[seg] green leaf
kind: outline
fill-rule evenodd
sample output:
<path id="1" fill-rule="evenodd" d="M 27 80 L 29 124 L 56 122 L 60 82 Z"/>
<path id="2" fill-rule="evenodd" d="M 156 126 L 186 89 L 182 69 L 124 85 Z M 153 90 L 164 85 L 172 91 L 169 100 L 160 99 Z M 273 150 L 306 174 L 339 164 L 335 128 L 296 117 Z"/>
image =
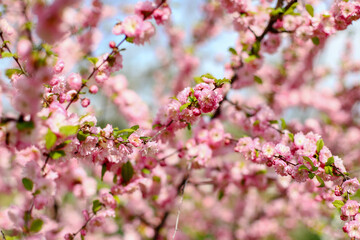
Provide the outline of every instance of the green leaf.
<path id="1" fill-rule="evenodd" d="M 126 40 L 127 42 L 132 43 L 134 42 L 134 37 L 127 37 Z"/>
<path id="2" fill-rule="evenodd" d="M 66 155 L 64 150 L 54 150 L 56 151 L 51 151 L 49 154 L 50 158 L 55 159 L 53 160 L 59 159 L 59 158 L 64 156 Z"/>
<path id="3" fill-rule="evenodd" d="M 69 140 L 67 140 L 62 143 L 56 146 L 55 149 L 58 150 L 65 147 L 66 146 L 73 141 Z"/>
<path id="4" fill-rule="evenodd" d="M 35 232 L 39 232 L 41 229 L 43 225 L 43 221 L 40 219 L 37 219 L 33 220 L 30 227 L 30 231 Z"/>
<path id="5" fill-rule="evenodd" d="M 271 17 L 272 16 L 276 16 L 280 14 L 284 13 L 284 9 L 282 8 L 276 8 L 274 9 L 270 12 Z"/>
<path id="6" fill-rule="evenodd" d="M 101 181 L 103 181 L 103 178 L 106 172 L 107 168 L 106 164 L 105 162 L 102 166 L 101 175 Z"/>
<path id="7" fill-rule="evenodd" d="M 143 170 L 142 168 L 142 173 L 146 174 L 150 174 L 151 172 L 149 169 L 145 168 Z"/>
<path id="8" fill-rule="evenodd" d="M 222 190 L 220 190 L 218 194 L 218 200 L 221 200 L 224 196 L 224 191 Z"/>
<path id="9" fill-rule="evenodd" d="M 98 200 L 94 200 L 93 203 L 92 208 L 92 212 L 95 214 L 102 208 L 103 204 Z"/>
<path id="10" fill-rule="evenodd" d="M 294 13 L 294 11 L 296 8 L 298 4 L 296 1 L 295 3 L 293 3 L 287 11 L 285 11 L 284 15 L 298 15 Z"/>
<path id="11" fill-rule="evenodd" d="M 294 134 L 292 133 L 288 133 L 288 135 L 292 142 L 294 142 Z"/>
<path id="12" fill-rule="evenodd" d="M 282 129 L 286 129 L 287 127 L 285 120 L 283 118 L 279 119 L 281 120 L 281 127 Z"/>
<path id="13" fill-rule="evenodd" d="M 340 209 L 341 209 L 342 205 L 343 207 L 345 203 L 343 201 L 339 200 L 334 200 L 332 203 L 335 208 Z"/>
<path id="14" fill-rule="evenodd" d="M 59 128 L 60 133 L 61 133 L 67 137 L 67 136 L 74 135 L 77 133 L 79 127 L 77 126 L 67 125 L 69 126 L 63 126 Z"/>
<path id="15" fill-rule="evenodd" d="M 212 79 L 216 80 L 216 79 L 212 74 L 208 73 L 201 75 L 201 78 L 206 77 L 204 78 Z"/>
<path id="16" fill-rule="evenodd" d="M 180 113 L 181 112 L 189 106 L 192 104 L 189 102 L 188 102 L 184 104 L 180 107 L 179 111 L 180 109 Z"/>
<path id="17" fill-rule="evenodd" d="M 316 144 L 317 148 L 317 153 L 321 153 L 320 152 L 322 149 L 324 145 L 324 143 L 323 139 L 319 139 Z"/>
<path id="18" fill-rule="evenodd" d="M 310 169 L 308 169 L 305 165 L 301 165 L 298 169 L 299 172 L 304 169 L 308 171 L 310 171 Z"/>
<path id="19" fill-rule="evenodd" d="M 84 133 L 83 131 L 79 131 L 77 135 L 77 139 L 80 141 L 85 141 L 86 139 L 90 134 L 88 133 Z"/>
<path id="20" fill-rule="evenodd" d="M 135 131 L 139 129 L 139 125 L 134 125 L 136 126 L 132 126 L 131 129 L 133 129 Z"/>
<path id="21" fill-rule="evenodd" d="M 254 76 L 254 81 L 259 84 L 262 84 L 263 82 L 261 78 L 255 75 Z"/>
<path id="22" fill-rule="evenodd" d="M 195 78 L 194 76 L 194 81 L 198 84 L 203 82 L 202 78 L 198 76 L 196 76 Z M 175 100 L 179 100 L 175 97 L 171 97 L 174 98 Z"/>
<path id="23" fill-rule="evenodd" d="M 320 184 L 318 187 L 324 187 L 325 185 L 324 181 L 323 180 L 320 176 L 316 175 L 316 177 Z"/>
<path id="24" fill-rule="evenodd" d="M 122 178 L 125 184 L 127 184 L 132 178 L 134 174 L 134 170 L 132 165 L 130 161 L 127 162 L 122 166 L 121 171 Z"/>
<path id="25" fill-rule="evenodd" d="M 324 169 L 326 174 L 328 174 L 332 176 L 333 176 L 333 167 L 331 166 L 325 166 Z"/>
<path id="26" fill-rule="evenodd" d="M 5 74 L 10 80 L 13 74 L 21 75 L 23 72 L 19 69 L 13 68 L 15 69 L 7 69 L 5 72 Z"/>
<path id="27" fill-rule="evenodd" d="M 48 131 L 46 135 L 45 136 L 45 144 L 47 149 L 49 149 L 56 143 L 57 137 L 49 128 Z"/>
<path id="28" fill-rule="evenodd" d="M 256 55 L 251 55 L 245 59 L 244 60 L 245 63 L 249 63 L 258 58 L 257 57 Z"/>
<path id="29" fill-rule="evenodd" d="M 32 180 L 31 180 L 28 178 L 22 178 L 22 182 L 25 189 L 29 191 L 32 191 L 33 187 L 33 183 Z"/>
<path id="30" fill-rule="evenodd" d="M 231 83 L 231 80 L 224 78 L 222 79 L 217 79 L 215 80 L 215 84 L 217 87 L 221 87 L 223 84 L 227 83 Z"/>
<path id="31" fill-rule="evenodd" d="M 310 158 L 306 156 L 303 156 L 303 159 L 307 161 L 307 163 L 308 161 L 312 168 L 312 171 L 317 171 L 318 169 L 318 167 L 315 167 L 314 164 Z"/>
<path id="32" fill-rule="evenodd" d="M 279 122 L 276 120 L 269 120 L 269 123 L 272 124 L 277 124 Z"/>
<path id="33" fill-rule="evenodd" d="M 314 10 L 312 6 L 313 5 L 307 4 L 306 3 L 305 8 L 312 18 L 313 16 L 314 18 Z"/>
<path id="34" fill-rule="evenodd" d="M 315 176 L 315 174 L 311 172 L 310 171 L 308 175 L 310 179 L 313 179 Z"/>
<path id="35" fill-rule="evenodd" d="M 87 60 L 89 61 L 94 65 L 96 65 L 97 61 L 98 63 L 98 58 L 94 57 L 88 57 Z"/>
<path id="36" fill-rule="evenodd" d="M 17 122 L 16 125 L 17 129 L 21 131 L 24 130 L 34 129 L 35 127 L 34 122 L 30 121 L 19 121 L 21 122 Z"/>
<path id="37" fill-rule="evenodd" d="M 260 124 L 260 120 L 256 120 L 253 124 L 253 126 L 258 126 Z"/>
<path id="38" fill-rule="evenodd" d="M 234 55 L 238 55 L 236 50 L 233 48 L 231 47 L 227 50 L 230 50 L 228 51 Z"/>
<path id="39" fill-rule="evenodd" d="M 2 58 L 10 58 L 16 56 L 12 53 L 8 52 L 2 52 L 1 54 Z"/>
<path id="40" fill-rule="evenodd" d="M 318 37 L 314 37 L 313 36 L 312 41 L 314 45 L 319 45 L 320 43 L 320 41 Z"/>
<path id="41" fill-rule="evenodd" d="M 328 157 L 327 163 L 326 161 L 325 166 L 329 166 L 333 164 L 334 164 L 334 157 L 333 156 L 329 158 Z"/>

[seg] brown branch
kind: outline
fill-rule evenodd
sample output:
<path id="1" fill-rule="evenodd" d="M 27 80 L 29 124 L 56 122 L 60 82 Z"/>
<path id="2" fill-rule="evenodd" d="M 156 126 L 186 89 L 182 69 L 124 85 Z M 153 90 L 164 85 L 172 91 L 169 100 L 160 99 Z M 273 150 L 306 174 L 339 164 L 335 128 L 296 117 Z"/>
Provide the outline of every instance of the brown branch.
<path id="1" fill-rule="evenodd" d="M 15 61 L 19 67 L 21 71 L 26 75 L 24 76 L 28 76 L 28 74 L 24 69 L 20 63 L 18 57 L 14 55 L 12 57 Z M 0 31 L 0 37 L 3 42 L 3 47 L 5 47 L 8 51 L 8 52 L 12 54 L 12 52 L 8 45 L 7 45 L 6 41 L 3 36 L 3 33 L 4 32 Z"/>

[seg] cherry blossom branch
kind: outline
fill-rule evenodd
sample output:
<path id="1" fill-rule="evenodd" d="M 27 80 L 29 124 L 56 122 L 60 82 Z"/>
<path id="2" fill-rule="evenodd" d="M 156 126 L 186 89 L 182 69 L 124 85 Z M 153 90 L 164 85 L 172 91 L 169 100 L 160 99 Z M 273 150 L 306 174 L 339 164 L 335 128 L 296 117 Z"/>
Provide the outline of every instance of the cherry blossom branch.
<path id="1" fill-rule="evenodd" d="M 178 226 L 181 210 L 182 205 L 183 201 L 185 188 L 189 178 L 190 174 L 191 165 L 192 165 L 190 161 L 188 164 L 187 171 L 186 175 L 187 175 L 186 179 L 184 183 L 180 189 L 180 202 L 178 208 L 176 220 L 174 232 L 172 238 L 172 240 L 174 240 L 177 232 L 178 230 Z"/>
<path id="2" fill-rule="evenodd" d="M 7 240 L 6 239 L 5 235 L 2 229 L 1 232 L 3 240 Z"/>
<path id="3" fill-rule="evenodd" d="M 275 15 L 270 15 L 270 19 L 267 25 L 264 30 L 260 36 L 258 36 L 250 29 L 249 29 L 254 35 L 259 45 L 266 35 L 273 30 L 274 30 L 273 26 L 276 22 L 277 20 L 283 16 L 283 12 L 279 14 L 274 16 Z M 211 118 L 212 119 L 219 117 L 221 113 L 221 107 L 223 103 L 227 97 L 228 93 L 226 93 L 222 101 L 219 102 L 219 106 Z M 293 4 L 297 2 L 297 0 L 291 0 L 284 8 L 284 12 L 286 12 Z M 232 86 L 235 81 L 237 81 L 238 77 L 237 73 L 235 72 L 231 79 L 231 84 Z M 278 0 L 276 7 L 277 8 L 281 7 L 283 4 L 283 0 Z M 250 51 L 251 55 L 256 54 L 255 52 L 255 47 L 253 46 Z M 244 66 L 243 62 L 242 64 L 238 67 L 232 69 L 236 71 Z"/>
<path id="4" fill-rule="evenodd" d="M 125 41 L 127 37 L 126 35 L 123 40 L 121 40 L 107 57 L 99 66 L 93 68 L 93 70 L 89 75 L 86 80 L 90 80 L 90 79 L 96 72 L 102 66 L 107 62 L 109 61 L 113 54 L 115 54 L 118 50 L 118 49 Z M 86 83 L 83 83 L 80 88 L 79 88 L 77 92 L 68 104 L 65 109 L 68 110 L 68 109 L 73 102 L 78 99 L 78 97 L 83 88 L 86 86 Z"/>
<path id="5" fill-rule="evenodd" d="M 12 52 L 8 45 L 7 44 L 6 40 L 4 38 L 3 33 L 4 32 L 0 31 L 0 37 L 3 42 L 3 47 L 5 47 L 8 51 L 10 54 L 11 52 L 12 56 L 12 57 L 15 61 L 22 72 L 23 74 L 24 72 L 25 76 L 29 76 L 27 72 L 26 72 L 22 66 L 19 61 L 19 59 L 16 55 L 12 54 L 12 53 Z"/>
<path id="6" fill-rule="evenodd" d="M 161 219 L 160 223 L 156 226 L 154 230 L 155 232 L 153 239 L 154 240 L 159 240 L 160 238 L 160 232 L 161 230 L 164 226 L 169 215 L 170 215 L 170 211 L 168 209 L 164 214 L 162 218 Z M 181 182 L 177 188 L 177 194 L 178 196 L 182 194 L 184 189 L 184 187 L 188 181 L 190 175 L 187 171 L 187 174 L 185 174 Z"/>

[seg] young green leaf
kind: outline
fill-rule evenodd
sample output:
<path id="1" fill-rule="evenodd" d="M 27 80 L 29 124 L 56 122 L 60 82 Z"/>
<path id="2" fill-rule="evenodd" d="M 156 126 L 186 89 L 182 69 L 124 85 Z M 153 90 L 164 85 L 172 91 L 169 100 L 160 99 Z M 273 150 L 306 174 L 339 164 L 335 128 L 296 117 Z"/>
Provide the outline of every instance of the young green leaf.
<path id="1" fill-rule="evenodd" d="M 318 167 L 315 167 L 313 162 L 309 157 L 305 156 L 303 156 L 303 159 L 307 161 L 307 163 L 308 161 L 312 168 L 312 171 L 317 171 L 318 169 Z"/>
<path id="2" fill-rule="evenodd" d="M 334 207 L 339 208 L 337 209 L 341 209 L 341 208 L 344 204 L 344 202 L 340 200 L 334 200 L 332 203 Z"/>
<path id="3" fill-rule="evenodd" d="M 321 153 L 320 152 L 322 149 L 324 145 L 324 143 L 323 139 L 319 139 L 316 144 L 317 148 L 317 153 Z"/>
<path id="4" fill-rule="evenodd" d="M 255 75 L 254 76 L 254 81 L 259 84 L 262 84 L 263 82 L 261 78 Z"/>
<path id="5" fill-rule="evenodd" d="M 320 43 L 320 41 L 318 37 L 314 37 L 313 36 L 312 41 L 314 45 L 319 45 Z"/>
<path id="6" fill-rule="evenodd" d="M 49 128 L 48 131 L 46 135 L 45 136 L 45 144 L 47 149 L 49 149 L 56 143 L 57 137 Z"/>
<path id="7" fill-rule="evenodd" d="M 51 151 L 49 154 L 50 158 L 55 159 L 53 160 L 59 159 L 59 158 L 64 156 L 66 155 L 64 150 L 54 150 L 56 151 Z"/>
<path id="8" fill-rule="evenodd" d="M 93 203 L 92 208 L 92 212 L 95 214 L 102 208 L 103 204 L 98 200 L 94 200 Z"/>
<path id="9" fill-rule="evenodd" d="M 30 227 L 30 231 L 33 232 L 39 232 L 42 228 L 43 224 L 43 220 L 39 219 L 34 219 L 36 220 L 33 220 Z"/>
<path id="10" fill-rule="evenodd" d="M 179 111 L 180 109 L 180 113 L 181 112 L 189 106 L 192 104 L 189 102 L 188 102 L 184 104 L 180 107 Z"/>
<path id="11" fill-rule="evenodd" d="M 318 187 L 324 187 L 325 185 L 324 181 L 323 180 L 320 176 L 316 175 L 316 177 L 320 184 Z"/>
<path id="12" fill-rule="evenodd" d="M 107 168 L 106 164 L 105 162 L 102 166 L 101 175 L 101 181 L 103 181 L 103 178 L 106 172 Z"/>
<path id="13" fill-rule="evenodd" d="M 33 183 L 32 180 L 31 180 L 28 178 L 22 178 L 22 182 L 25 189 L 29 191 L 32 191 L 33 187 Z"/>
<path id="14" fill-rule="evenodd" d="M 78 126 L 75 126 L 69 125 L 67 126 L 63 126 L 59 128 L 60 133 L 61 133 L 67 137 L 68 136 L 74 135 L 76 134 L 78 130 Z"/>
<path id="15" fill-rule="evenodd" d="M 96 65 L 97 61 L 98 63 L 98 58 L 94 57 L 88 57 L 87 60 L 89 61 L 94 65 Z"/>
<path id="16" fill-rule="evenodd" d="M 313 5 L 307 4 L 306 3 L 305 7 L 307 11 L 310 15 L 312 17 L 314 17 L 314 10 L 312 6 Z"/>
<path id="17" fill-rule="evenodd" d="M 122 166 L 121 171 L 122 178 L 125 184 L 127 184 L 132 179 L 134 172 L 134 170 L 132 165 L 130 161 L 127 162 Z"/>
<path id="18" fill-rule="evenodd" d="M 334 164 L 334 157 L 333 156 L 329 158 L 328 157 L 327 163 L 326 161 L 325 166 L 332 166 L 330 165 Z"/>
<path id="19" fill-rule="evenodd" d="M 238 55 L 236 50 L 233 48 L 231 47 L 227 50 L 230 50 L 228 51 L 234 55 Z"/>

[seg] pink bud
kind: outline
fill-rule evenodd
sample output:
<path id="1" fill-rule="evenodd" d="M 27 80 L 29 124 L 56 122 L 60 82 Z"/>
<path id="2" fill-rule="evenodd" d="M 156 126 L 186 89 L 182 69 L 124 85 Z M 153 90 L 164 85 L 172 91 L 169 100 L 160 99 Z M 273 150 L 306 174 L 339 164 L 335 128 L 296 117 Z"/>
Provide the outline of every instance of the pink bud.
<path id="1" fill-rule="evenodd" d="M 194 115 L 194 116 L 198 116 L 201 115 L 201 111 L 197 108 L 196 108 L 192 111 Z"/>
<path id="2" fill-rule="evenodd" d="M 68 233 L 64 236 L 64 239 L 67 240 L 73 240 L 74 238 L 72 234 Z"/>
<path id="3" fill-rule="evenodd" d="M 83 98 L 85 99 L 82 99 L 81 103 L 82 107 L 86 108 L 87 107 L 89 106 L 90 102 L 91 101 L 87 98 Z"/>
<path id="4" fill-rule="evenodd" d="M 109 47 L 112 48 L 116 48 L 116 43 L 114 41 L 110 41 L 109 43 Z"/>
<path id="5" fill-rule="evenodd" d="M 86 232 L 87 234 L 86 229 L 82 229 L 80 233 L 81 233 L 82 236 L 86 236 Z"/>
<path id="6" fill-rule="evenodd" d="M 348 216 L 344 215 L 341 215 L 340 218 L 342 221 L 347 221 L 348 220 Z"/>
<path id="7" fill-rule="evenodd" d="M 98 87 L 96 85 L 92 85 L 91 87 L 90 85 L 89 92 L 92 94 L 96 94 L 98 91 Z"/>

